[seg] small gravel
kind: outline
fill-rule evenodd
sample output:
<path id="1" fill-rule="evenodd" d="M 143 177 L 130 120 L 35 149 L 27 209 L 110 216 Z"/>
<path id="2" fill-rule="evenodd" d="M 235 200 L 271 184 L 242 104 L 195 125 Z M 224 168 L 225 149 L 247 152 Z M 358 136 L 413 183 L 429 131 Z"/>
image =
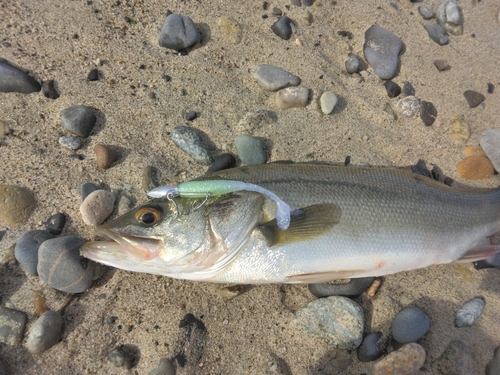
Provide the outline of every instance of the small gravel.
<path id="1" fill-rule="evenodd" d="M 87 77 L 87 80 L 90 81 L 96 81 L 100 78 L 99 77 L 98 69 L 92 69 L 89 73 Z"/>
<path id="2" fill-rule="evenodd" d="M 473 356 L 470 348 L 463 342 L 459 340 L 451 341 L 441 355 L 441 356 L 432 362 L 432 367 L 435 374 L 444 375 L 465 375 L 480 374 L 478 365 Z"/>
<path id="3" fill-rule="evenodd" d="M 441 72 L 442 71 L 450 70 L 451 68 L 451 66 L 444 60 L 438 60 L 440 59 L 436 60 L 433 63 L 437 70 Z"/>
<path id="4" fill-rule="evenodd" d="M 467 302 L 457 311 L 455 321 L 455 327 L 461 328 L 462 327 L 468 327 L 472 326 L 481 314 L 485 306 L 485 302 L 484 298 L 480 297 L 475 297 Z"/>
<path id="5" fill-rule="evenodd" d="M 116 367 L 120 368 L 122 367 L 129 370 L 133 367 L 135 361 L 135 357 L 129 351 L 128 352 L 124 346 L 121 346 L 116 348 L 109 352 L 107 357 L 110 362 Z"/>
<path id="6" fill-rule="evenodd" d="M 421 101 L 420 106 L 420 117 L 422 120 L 425 126 L 430 126 L 434 123 L 437 116 L 437 111 L 433 103 L 425 101 Z"/>
<path id="7" fill-rule="evenodd" d="M 349 52 L 347 60 L 345 62 L 346 71 L 350 74 L 353 74 L 358 72 L 360 67 L 360 61 L 357 55 Z"/>
<path id="8" fill-rule="evenodd" d="M 194 111 L 188 111 L 190 112 L 186 113 L 185 118 L 187 121 L 191 121 L 195 120 L 198 116 L 198 114 Z"/>
<path id="9" fill-rule="evenodd" d="M 59 98 L 59 94 L 55 88 L 54 85 L 54 80 L 48 80 L 43 82 L 42 87 L 42 92 L 44 96 L 50 99 L 55 99 Z"/>
<path id="10" fill-rule="evenodd" d="M 435 17 L 435 13 L 431 10 L 428 8 L 424 6 L 419 6 L 418 9 L 419 13 L 422 17 L 423 19 L 427 20 L 431 19 Z"/>
<path id="11" fill-rule="evenodd" d="M 71 150 L 76 150 L 80 148 L 81 147 L 81 143 L 80 139 L 72 136 L 61 136 L 58 141 L 61 145 Z"/>
<path id="12" fill-rule="evenodd" d="M 405 118 L 411 118 L 415 116 L 420 110 L 420 100 L 414 96 L 408 96 L 404 98 L 399 100 L 397 104 L 397 109 L 398 109 L 401 116 Z"/>

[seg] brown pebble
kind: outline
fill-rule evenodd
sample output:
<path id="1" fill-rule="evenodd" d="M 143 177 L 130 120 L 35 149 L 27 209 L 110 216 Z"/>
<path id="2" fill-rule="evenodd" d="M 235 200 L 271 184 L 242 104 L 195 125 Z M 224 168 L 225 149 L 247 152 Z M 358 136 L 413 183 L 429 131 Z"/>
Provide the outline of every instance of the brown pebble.
<path id="1" fill-rule="evenodd" d="M 102 169 L 108 169 L 114 161 L 118 158 L 118 154 L 115 150 L 108 146 L 99 144 L 95 146 L 94 147 L 94 151 L 96 154 L 98 167 Z"/>
<path id="2" fill-rule="evenodd" d="M 484 156 L 478 155 L 472 155 L 474 156 L 469 156 L 459 162 L 456 167 L 457 173 L 461 178 L 465 179 L 474 180 L 478 180 L 487 179 L 493 176 L 494 172 L 494 168 L 490 160 Z"/>
<path id="3" fill-rule="evenodd" d="M 464 150 L 464 154 L 466 157 L 471 156 L 486 156 L 485 152 L 483 150 L 480 146 L 467 146 Z"/>
<path id="4" fill-rule="evenodd" d="M 375 363 L 373 375 L 392 375 L 413 374 L 417 372 L 424 364 L 426 356 L 425 351 L 418 343 L 409 343 L 404 345 L 399 349 L 390 353 L 386 357 Z"/>

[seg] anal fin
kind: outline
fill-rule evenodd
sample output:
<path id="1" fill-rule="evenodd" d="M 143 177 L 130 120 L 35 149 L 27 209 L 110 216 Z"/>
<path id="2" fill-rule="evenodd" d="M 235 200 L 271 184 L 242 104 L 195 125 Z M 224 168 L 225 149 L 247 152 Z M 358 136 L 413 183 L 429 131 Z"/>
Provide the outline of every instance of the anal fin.
<path id="1" fill-rule="evenodd" d="M 485 246 L 478 246 L 468 250 L 462 257 L 454 261 L 453 263 L 465 263 L 474 262 L 489 258 L 500 252 L 500 245 L 487 245 Z"/>
<path id="2" fill-rule="evenodd" d="M 309 284 L 318 283 L 324 283 L 335 280 L 353 278 L 365 273 L 367 270 L 348 270 L 346 271 L 334 271 L 313 273 L 299 274 L 287 277 L 287 282 L 294 283 L 305 283 Z"/>

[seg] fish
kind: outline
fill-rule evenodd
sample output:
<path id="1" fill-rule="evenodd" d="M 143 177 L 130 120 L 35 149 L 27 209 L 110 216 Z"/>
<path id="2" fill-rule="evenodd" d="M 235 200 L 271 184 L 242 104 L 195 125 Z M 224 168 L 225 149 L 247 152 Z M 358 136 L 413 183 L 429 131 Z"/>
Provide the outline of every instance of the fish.
<path id="1" fill-rule="evenodd" d="M 490 244 L 489 237 L 500 230 L 500 188 L 483 191 L 452 187 L 406 168 L 388 167 L 369 167 L 299 163 L 271 163 L 263 165 L 245 166 L 216 172 L 200 177 L 196 181 L 231 180 L 254 184 L 271 191 L 291 207 L 289 227 L 284 231 L 276 223 L 276 202 L 268 196 L 254 191 L 238 191 L 197 199 L 178 197 L 154 199 L 97 228 L 95 234 L 105 240 L 86 242 L 80 251 L 87 258 L 114 267 L 130 271 L 162 275 L 179 279 L 238 284 L 290 283 L 320 283 L 340 279 L 382 276 L 441 264 L 471 262 L 491 257 L 500 251 L 500 246 Z"/>

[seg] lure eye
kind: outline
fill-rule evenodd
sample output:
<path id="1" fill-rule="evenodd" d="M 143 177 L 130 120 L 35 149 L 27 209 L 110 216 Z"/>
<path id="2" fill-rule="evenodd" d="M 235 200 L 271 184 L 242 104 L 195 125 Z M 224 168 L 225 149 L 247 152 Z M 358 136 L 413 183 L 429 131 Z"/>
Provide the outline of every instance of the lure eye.
<path id="1" fill-rule="evenodd" d="M 157 223 L 161 220 L 162 216 L 162 210 L 157 206 L 147 206 L 140 209 L 136 212 L 135 218 L 142 224 L 149 226 L 151 226 Z"/>

